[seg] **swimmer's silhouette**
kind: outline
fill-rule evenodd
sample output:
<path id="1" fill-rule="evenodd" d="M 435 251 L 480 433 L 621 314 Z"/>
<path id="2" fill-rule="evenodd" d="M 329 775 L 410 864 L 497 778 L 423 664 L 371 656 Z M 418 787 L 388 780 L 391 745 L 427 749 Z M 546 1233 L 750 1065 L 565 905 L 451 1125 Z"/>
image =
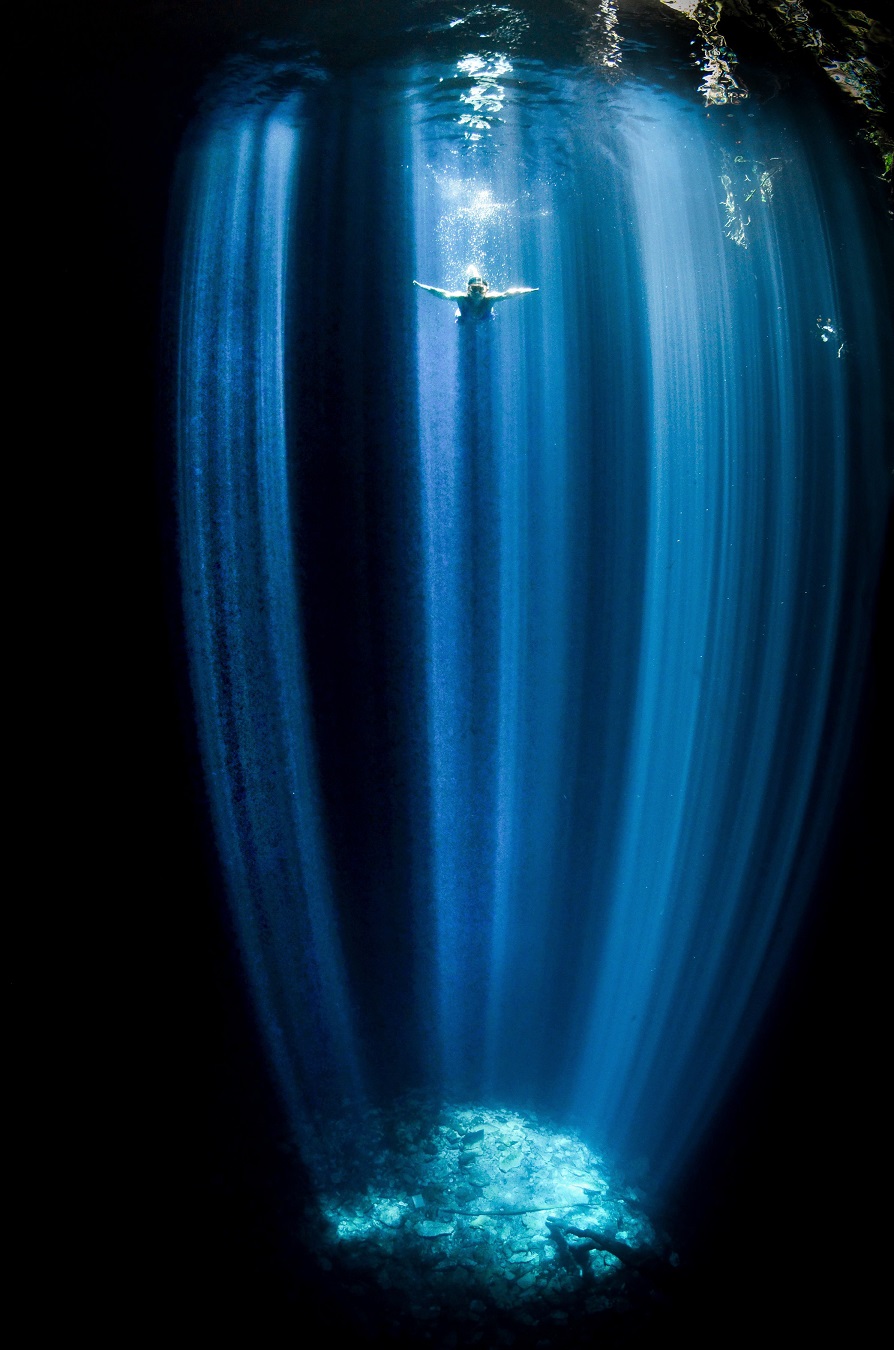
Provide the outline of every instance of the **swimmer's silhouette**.
<path id="1" fill-rule="evenodd" d="M 493 306 L 498 302 L 519 295 L 530 293 L 540 288 L 513 287 L 501 292 L 492 292 L 486 282 L 480 276 L 474 275 L 469 278 L 466 291 L 449 291 L 420 283 L 414 280 L 414 285 L 438 297 L 455 302 L 457 306 L 456 315 L 456 322 L 480 321 L 493 318 Z"/>

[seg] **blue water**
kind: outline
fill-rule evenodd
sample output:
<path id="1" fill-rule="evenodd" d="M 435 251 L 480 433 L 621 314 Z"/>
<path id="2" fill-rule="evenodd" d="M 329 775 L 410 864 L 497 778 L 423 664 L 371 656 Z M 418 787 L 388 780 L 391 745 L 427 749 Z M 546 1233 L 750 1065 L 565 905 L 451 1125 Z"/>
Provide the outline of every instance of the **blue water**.
<path id="1" fill-rule="evenodd" d="M 873 185 L 809 85 L 770 101 L 707 110 L 684 84 L 485 52 L 450 65 L 391 62 L 245 99 L 231 80 L 192 127 L 181 156 L 170 248 L 177 330 L 176 419 L 184 625 L 210 814 L 244 966 L 276 1081 L 300 1140 L 315 1116 L 423 1083 L 449 1097 L 536 1105 L 578 1124 L 597 1147 L 622 1160 L 646 1159 L 653 1188 L 672 1191 L 744 1058 L 812 900 L 851 742 L 890 493 L 883 412 L 894 347 L 890 285 Z M 456 290 L 477 270 L 493 285 L 540 288 L 501 305 L 492 324 L 455 325 L 451 305 L 412 288 L 412 279 Z"/>

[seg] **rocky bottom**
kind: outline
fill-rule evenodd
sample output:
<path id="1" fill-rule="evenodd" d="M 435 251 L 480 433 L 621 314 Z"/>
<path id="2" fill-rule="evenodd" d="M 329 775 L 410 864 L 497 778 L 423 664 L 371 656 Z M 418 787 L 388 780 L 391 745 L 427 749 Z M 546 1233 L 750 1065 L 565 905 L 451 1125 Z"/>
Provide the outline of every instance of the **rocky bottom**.
<path id="1" fill-rule="evenodd" d="M 675 1259 L 639 1207 L 637 1191 L 615 1185 L 604 1162 L 574 1132 L 558 1129 L 530 1114 L 472 1105 L 443 1105 L 413 1095 L 388 1110 L 371 1110 L 329 1126 L 311 1168 L 320 1180 L 320 1208 L 313 1213 L 311 1242 L 322 1282 L 357 1335 L 436 1346 L 505 1345 L 559 1346 L 586 1341 L 599 1323 L 600 1344 L 612 1342 L 608 1331 L 649 1314 L 664 1298 Z"/>

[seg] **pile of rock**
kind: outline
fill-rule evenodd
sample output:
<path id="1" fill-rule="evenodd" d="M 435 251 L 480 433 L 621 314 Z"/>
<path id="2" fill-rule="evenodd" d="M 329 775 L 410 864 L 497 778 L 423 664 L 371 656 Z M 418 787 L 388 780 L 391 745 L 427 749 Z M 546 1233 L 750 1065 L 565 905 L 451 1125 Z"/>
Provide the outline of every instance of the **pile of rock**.
<path id="1" fill-rule="evenodd" d="M 372 1303 L 395 1335 L 413 1325 L 425 1344 L 505 1344 L 537 1333 L 532 1345 L 557 1345 L 563 1333 L 583 1319 L 619 1312 L 644 1294 L 642 1273 L 658 1254 L 656 1234 L 636 1205 L 637 1193 L 614 1185 L 603 1162 L 575 1133 L 506 1109 L 438 1104 L 414 1095 L 387 1110 L 372 1109 L 328 1126 L 314 1166 L 322 1197 L 316 1246 L 323 1271 L 367 1314 Z"/>

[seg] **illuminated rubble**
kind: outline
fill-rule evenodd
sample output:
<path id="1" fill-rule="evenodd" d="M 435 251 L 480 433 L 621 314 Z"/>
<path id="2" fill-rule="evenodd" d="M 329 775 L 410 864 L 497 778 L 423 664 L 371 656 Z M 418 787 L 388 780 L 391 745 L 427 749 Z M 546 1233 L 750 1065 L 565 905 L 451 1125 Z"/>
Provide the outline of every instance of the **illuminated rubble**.
<path id="1" fill-rule="evenodd" d="M 527 1328 L 559 1335 L 584 1319 L 619 1313 L 656 1294 L 672 1262 L 637 1203 L 637 1192 L 616 1186 L 602 1161 L 574 1132 L 557 1130 L 532 1115 L 475 1106 L 438 1106 L 413 1096 L 389 1111 L 354 1112 L 326 1133 L 327 1143 L 315 1163 L 321 1179 L 321 1224 L 315 1244 L 323 1272 L 367 1315 L 372 1294 L 379 1314 L 395 1332 L 416 1323 L 426 1323 L 425 1342 L 453 1344 L 459 1327 L 465 1344 L 485 1344 Z"/>

